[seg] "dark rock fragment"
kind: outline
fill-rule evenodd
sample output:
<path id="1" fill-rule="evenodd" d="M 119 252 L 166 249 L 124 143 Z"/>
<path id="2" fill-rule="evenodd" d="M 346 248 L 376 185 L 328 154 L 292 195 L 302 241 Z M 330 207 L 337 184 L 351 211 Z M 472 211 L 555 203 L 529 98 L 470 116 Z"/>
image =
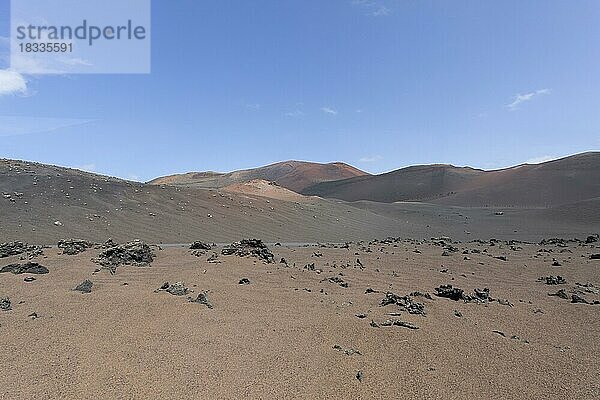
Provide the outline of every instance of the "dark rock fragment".
<path id="1" fill-rule="evenodd" d="M 577 303 L 590 304 L 586 299 L 578 294 L 574 293 L 571 297 L 571 303 Z"/>
<path id="2" fill-rule="evenodd" d="M 553 285 L 566 284 L 567 282 L 563 277 L 559 276 L 548 276 L 546 277 L 539 277 L 538 281 L 545 282 L 545 284 L 549 285 Z"/>
<path id="3" fill-rule="evenodd" d="M 50 271 L 45 267 L 37 263 L 33 262 L 28 262 L 23 264 L 12 264 L 5 266 L 1 270 L 0 268 L 0 273 L 10 272 L 14 274 L 22 274 L 26 273 L 31 274 L 46 274 Z"/>
<path id="4" fill-rule="evenodd" d="M 436 288 L 435 289 L 438 297 L 442 297 L 451 299 L 457 301 L 461 299 L 463 299 L 464 293 L 463 289 L 457 288 L 453 288 L 453 286 L 448 284 L 449 285 L 442 285 Z"/>
<path id="5" fill-rule="evenodd" d="M 93 284 L 94 283 L 87 279 L 74 288 L 74 291 L 78 291 L 82 293 L 91 293 Z"/>
<path id="6" fill-rule="evenodd" d="M 84 240 L 74 239 L 66 239 L 58 242 L 58 248 L 63 250 L 62 254 L 71 255 L 75 255 L 85 251 L 93 246 L 93 244 L 89 242 Z"/>
<path id="7" fill-rule="evenodd" d="M 113 275 L 116 271 L 116 268 L 121 265 L 148 266 L 153 260 L 154 254 L 150 247 L 145 242 L 138 240 L 107 248 L 96 258 L 92 260 L 108 269 Z"/>
<path id="8" fill-rule="evenodd" d="M 270 263 L 274 262 L 274 255 L 262 241 L 258 239 L 244 239 L 239 242 L 235 242 L 220 251 L 224 255 L 236 255 L 240 257 L 252 256 L 260 259 L 266 263 Z"/>
<path id="9" fill-rule="evenodd" d="M 32 253 L 32 255 L 37 255 L 41 254 L 42 250 L 42 246 L 29 245 L 25 243 L 17 241 L 10 242 L 0 243 L 0 258 L 3 258 L 15 255 L 26 253 Z"/>
<path id="10" fill-rule="evenodd" d="M 394 304 L 399 306 L 410 314 L 425 315 L 425 305 L 422 303 L 416 302 L 409 296 L 400 296 L 389 291 L 379 305 L 384 306 L 391 304 Z"/>
<path id="11" fill-rule="evenodd" d="M 243 278 L 239 280 L 238 284 L 243 285 L 247 285 L 251 283 L 249 279 L 247 278 Z"/>
<path id="12" fill-rule="evenodd" d="M 208 299 L 206 291 L 201 293 L 199 293 L 196 299 L 194 299 L 190 297 L 187 299 L 191 302 L 194 302 L 200 304 L 202 304 L 206 306 L 210 309 L 214 308 L 212 304 Z"/>
<path id="13" fill-rule="evenodd" d="M 208 244 L 200 241 L 196 241 L 190 245 L 190 249 L 193 250 L 210 250 L 213 248 Z"/>
<path id="14" fill-rule="evenodd" d="M 565 289 L 561 289 L 554 293 L 550 293 L 547 295 L 551 296 L 555 296 L 564 299 L 568 299 L 569 297 Z"/>
<path id="15" fill-rule="evenodd" d="M 173 295 L 178 296 L 182 296 L 190 293 L 191 292 L 189 288 L 187 288 L 183 282 L 177 282 L 173 284 L 169 284 L 169 282 L 165 282 L 157 291 L 165 291 Z"/>
<path id="16" fill-rule="evenodd" d="M 7 297 L 3 298 L 0 298 L 0 310 L 7 311 L 11 310 L 12 308 L 11 302 L 9 298 Z"/>

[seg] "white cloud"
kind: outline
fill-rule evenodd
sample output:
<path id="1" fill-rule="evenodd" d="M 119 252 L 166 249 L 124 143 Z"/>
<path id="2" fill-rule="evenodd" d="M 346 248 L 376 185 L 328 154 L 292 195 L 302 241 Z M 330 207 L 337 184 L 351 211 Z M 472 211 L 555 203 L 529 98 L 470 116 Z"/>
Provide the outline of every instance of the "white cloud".
<path id="1" fill-rule="evenodd" d="M 534 157 L 529 159 L 524 162 L 526 164 L 538 164 L 554 160 L 560 157 L 558 157 L 547 155 L 543 155 L 545 156 Z"/>
<path id="2" fill-rule="evenodd" d="M 546 95 L 550 93 L 550 89 L 540 89 L 535 91 L 523 94 L 517 94 L 512 102 L 506 106 L 509 110 L 513 111 L 518 109 L 519 105 L 525 102 L 528 102 L 541 95 Z"/>
<path id="3" fill-rule="evenodd" d="M 322 111 L 325 113 L 335 115 L 339 114 L 338 113 L 337 111 L 331 108 L 327 107 L 322 107 L 321 110 Z"/>
<path id="4" fill-rule="evenodd" d="M 0 68 L 0 96 L 9 95 L 16 95 L 14 94 L 27 95 L 27 81 L 23 75 L 14 71 L 6 69 L 2 70 Z"/>
<path id="5" fill-rule="evenodd" d="M 261 105 L 257 103 L 254 103 L 250 104 L 246 104 L 245 107 L 250 110 L 259 111 L 261 109 Z"/>
<path id="6" fill-rule="evenodd" d="M 286 111 L 285 116 L 292 117 L 299 117 L 305 115 L 303 114 L 305 113 L 300 110 L 296 110 L 288 112 L 287 113 Z"/>
<path id="7" fill-rule="evenodd" d="M 4 116 L 0 116 L 0 137 L 5 137 L 29 134 L 51 132 L 63 128 L 84 125 L 96 120 L 84 119 L 62 118 L 49 118 L 27 117 Z"/>
<path id="8" fill-rule="evenodd" d="M 369 156 L 363 157 L 359 159 L 359 162 L 366 163 L 373 163 L 379 161 L 383 159 L 383 157 L 379 155 L 375 155 L 373 156 Z"/>

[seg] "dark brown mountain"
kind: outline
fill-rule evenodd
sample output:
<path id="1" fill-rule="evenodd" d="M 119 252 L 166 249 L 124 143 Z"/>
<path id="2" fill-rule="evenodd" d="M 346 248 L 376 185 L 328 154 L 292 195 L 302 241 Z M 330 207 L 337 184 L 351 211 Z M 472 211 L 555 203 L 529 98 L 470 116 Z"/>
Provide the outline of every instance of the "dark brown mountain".
<path id="1" fill-rule="evenodd" d="M 350 201 L 365 200 L 380 202 L 417 201 L 456 206 L 481 207 L 553 207 L 600 197 L 600 152 L 589 152 L 535 165 L 525 164 L 501 170 L 486 171 L 465 167 L 457 167 L 449 165 L 430 165 L 409 167 L 379 175 L 355 177 L 339 181 L 318 183 L 303 190 L 302 194 L 334 198 Z"/>
<path id="2" fill-rule="evenodd" d="M 322 182 L 332 181 L 367 175 L 367 173 L 344 163 L 330 163 L 326 164 L 297 161 L 285 161 L 262 167 L 225 173 L 207 172 L 193 172 L 157 178 L 149 182 L 150 184 L 193 187 L 200 188 L 221 188 L 232 185 L 257 180 L 263 180 L 275 182 L 279 185 L 295 192 L 300 192 L 309 186 Z"/>

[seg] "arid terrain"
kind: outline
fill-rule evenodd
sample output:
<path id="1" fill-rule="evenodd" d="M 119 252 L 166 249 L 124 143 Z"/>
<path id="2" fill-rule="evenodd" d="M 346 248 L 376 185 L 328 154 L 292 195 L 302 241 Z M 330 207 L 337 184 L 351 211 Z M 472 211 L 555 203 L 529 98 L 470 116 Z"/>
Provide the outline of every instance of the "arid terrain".
<path id="1" fill-rule="evenodd" d="M 15 160 L 0 160 L 0 370 L 0 399 L 303 398 L 371 399 L 416 398 L 594 399 L 600 397 L 600 189 L 598 153 L 586 153 L 561 160 L 491 172 L 450 166 L 412 167 L 383 175 L 370 175 L 345 164 L 286 163 L 228 174 L 197 172 L 137 183 L 55 166 Z"/>
<path id="2" fill-rule="evenodd" d="M 146 266 L 120 265 L 112 271 L 90 260 L 106 250 L 92 248 L 74 256 L 53 247 L 33 260 L 48 268 L 47 275 L 0 273 L 0 297 L 11 299 L 11 310 L 0 312 L 1 358 L 0 399 L 119 398 L 400 398 L 495 398 L 499 392 L 504 399 L 543 398 L 594 399 L 600 395 L 599 359 L 600 311 L 600 285 L 599 262 L 589 257 L 600 252 L 598 243 L 556 241 L 539 244 L 492 242 L 457 243 L 443 238 L 436 240 L 393 240 L 356 243 L 340 246 L 268 246 L 274 256 L 270 264 L 254 256 L 223 255 L 221 246 L 207 250 L 190 250 L 185 247 L 152 247 L 156 258 Z M 89 294 L 74 290 L 84 279 L 93 282 Z M 2 265 L 25 262 L 18 255 L 2 259 Z M 448 284 L 465 292 L 435 289 Z M 202 303 L 193 302 L 201 293 Z"/>

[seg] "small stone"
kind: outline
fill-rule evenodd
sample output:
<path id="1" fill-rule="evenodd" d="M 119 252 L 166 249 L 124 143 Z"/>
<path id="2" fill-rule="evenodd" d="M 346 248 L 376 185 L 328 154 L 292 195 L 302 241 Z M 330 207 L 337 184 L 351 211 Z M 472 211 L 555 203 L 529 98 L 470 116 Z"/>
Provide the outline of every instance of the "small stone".
<path id="1" fill-rule="evenodd" d="M 363 373 L 361 370 L 359 370 L 356 375 L 356 379 L 360 382 L 362 382 L 364 378 L 364 374 Z"/>
<path id="2" fill-rule="evenodd" d="M 74 290 L 83 293 L 91 293 L 93 284 L 94 283 L 89 280 L 85 280 L 77 286 Z"/>
<path id="3" fill-rule="evenodd" d="M 0 310 L 7 311 L 11 310 L 12 308 L 11 302 L 9 298 L 7 297 L 3 298 L 0 298 Z"/>
<path id="4" fill-rule="evenodd" d="M 194 302 L 200 304 L 206 305 L 209 309 L 213 309 L 213 306 L 208 299 L 206 291 L 205 292 L 199 293 L 196 299 L 188 298 L 189 302 Z"/>
<path id="5" fill-rule="evenodd" d="M 243 278 L 239 280 L 238 284 L 243 285 L 249 285 L 251 283 L 249 279 L 247 278 Z"/>
<path id="6" fill-rule="evenodd" d="M 572 294 L 571 299 L 571 303 L 578 303 L 589 304 L 589 303 L 586 299 L 579 295 L 575 293 L 576 294 Z"/>

